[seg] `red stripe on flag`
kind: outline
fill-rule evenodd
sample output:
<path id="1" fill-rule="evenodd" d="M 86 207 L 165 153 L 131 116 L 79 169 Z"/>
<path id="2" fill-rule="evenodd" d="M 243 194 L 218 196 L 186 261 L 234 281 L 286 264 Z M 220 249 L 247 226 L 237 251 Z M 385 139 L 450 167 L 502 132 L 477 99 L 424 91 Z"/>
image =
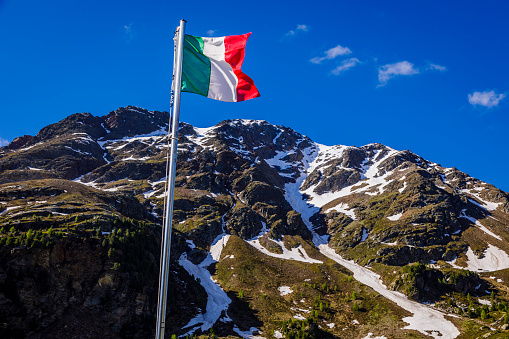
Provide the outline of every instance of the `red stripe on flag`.
<path id="1" fill-rule="evenodd" d="M 258 97 L 261 96 L 260 95 L 252 79 L 240 70 L 244 60 L 246 42 L 251 33 L 241 35 L 226 36 L 224 40 L 225 46 L 225 61 L 229 63 L 232 67 L 234 72 L 238 79 L 237 89 L 236 87 L 237 95 L 237 101 L 243 101 Z"/>

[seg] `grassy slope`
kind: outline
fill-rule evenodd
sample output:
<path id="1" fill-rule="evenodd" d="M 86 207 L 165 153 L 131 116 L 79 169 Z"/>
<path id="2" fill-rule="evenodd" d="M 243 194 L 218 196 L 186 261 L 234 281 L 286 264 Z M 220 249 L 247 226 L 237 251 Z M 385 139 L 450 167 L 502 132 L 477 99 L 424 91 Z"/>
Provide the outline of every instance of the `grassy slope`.
<path id="1" fill-rule="evenodd" d="M 323 257 L 308 245 L 306 249 L 309 255 L 323 260 L 323 264 L 312 264 L 266 256 L 236 236 L 231 236 L 222 254 L 222 258 L 216 266 L 216 276 L 222 287 L 232 298 L 233 302 L 228 314 L 243 331 L 253 326 L 258 327 L 269 339 L 274 330 L 281 330 L 280 322 L 290 320 L 297 314 L 316 319 L 320 329 L 320 336 L 324 338 L 331 337 L 362 337 L 370 333 L 388 335 L 392 338 L 418 338 L 423 337 L 420 333 L 401 329 L 406 324 L 400 320 L 409 314 L 398 306 L 385 299 L 369 288 L 354 280 L 351 273 L 336 263 Z M 280 296 L 279 286 L 289 286 L 294 292 L 284 296 Z M 360 307 L 359 311 L 353 311 L 355 302 Z M 332 323 L 335 326 L 331 329 L 326 325 Z"/>

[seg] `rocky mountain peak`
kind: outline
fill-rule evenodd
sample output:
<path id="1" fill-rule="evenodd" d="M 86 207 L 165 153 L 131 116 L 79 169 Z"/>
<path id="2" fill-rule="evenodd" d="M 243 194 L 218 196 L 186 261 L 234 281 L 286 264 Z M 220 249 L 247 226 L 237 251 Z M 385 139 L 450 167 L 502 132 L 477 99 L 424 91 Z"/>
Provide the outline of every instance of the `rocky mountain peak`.
<path id="1" fill-rule="evenodd" d="M 402 152 L 376 142 L 365 146 L 321 145 L 287 127 L 259 120 L 226 120 L 214 126 L 202 128 L 181 122 L 179 128 L 172 253 L 172 292 L 178 300 L 171 304 L 171 330 L 179 336 L 207 332 L 211 327 L 222 336 L 254 336 L 252 326 L 278 337 L 291 337 L 293 325 L 315 338 L 369 336 L 367 330 L 390 327 L 394 337 L 409 337 L 403 324 L 416 307 L 434 321 L 430 328 L 417 327 L 412 336 L 454 337 L 455 325 L 424 304 L 402 302 L 401 293 L 418 300 L 433 301 L 449 314 L 455 312 L 465 322 L 476 309 L 467 303 L 468 298 L 485 300 L 487 288 L 502 299 L 509 290 L 504 282 L 509 265 L 509 194 L 454 168 L 443 167 L 406 150 Z M 152 337 L 154 316 L 160 229 L 164 206 L 169 114 L 127 105 L 98 118 L 88 113 L 77 113 L 44 128 L 35 137 L 22 136 L 0 151 L 0 245 L 0 292 L 0 318 L 10 319 L 8 326 L 0 325 L 0 336 L 7 337 L 30 331 L 49 337 L 65 337 L 65 321 L 58 321 L 65 310 L 68 314 L 94 320 L 103 325 L 108 337 Z M 436 336 L 433 327 L 437 318 L 446 323 Z M 486 312 L 503 320 L 498 306 Z M 379 320 L 382 309 L 390 317 Z M 282 325 L 281 319 L 293 320 Z M 45 286 L 35 288 L 40 280 Z"/>
<path id="2" fill-rule="evenodd" d="M 60 136 L 70 135 L 74 133 L 85 133 L 96 139 L 106 134 L 100 123 L 101 120 L 89 113 L 76 113 L 67 117 L 56 123 L 47 126 L 41 129 L 31 142 L 31 145 L 41 142 L 44 142 Z"/>
<path id="3" fill-rule="evenodd" d="M 130 137 L 147 134 L 160 130 L 168 131 L 169 115 L 167 112 L 151 111 L 134 106 L 128 106 L 126 107 L 122 107 L 101 118 L 104 122 L 103 126 L 106 130 L 107 135 L 102 139 L 109 140 L 120 139 L 124 137 Z"/>

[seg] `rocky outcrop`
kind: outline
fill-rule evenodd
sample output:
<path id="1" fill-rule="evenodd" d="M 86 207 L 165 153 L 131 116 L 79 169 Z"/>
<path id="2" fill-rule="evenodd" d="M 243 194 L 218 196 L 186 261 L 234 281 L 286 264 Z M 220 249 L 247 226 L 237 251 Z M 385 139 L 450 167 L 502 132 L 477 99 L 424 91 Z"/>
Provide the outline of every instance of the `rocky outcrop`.
<path id="1" fill-rule="evenodd" d="M 25 136 L 18 137 L 16 138 L 5 147 L 10 150 L 14 150 L 19 149 L 30 143 L 33 139 L 34 137 L 30 135 L 23 135 Z"/>
<path id="2" fill-rule="evenodd" d="M 102 135 L 104 140 L 108 140 L 121 139 L 125 137 L 132 137 L 138 135 L 143 135 L 151 133 L 155 131 L 163 129 L 164 131 L 168 131 L 169 115 L 167 112 L 151 111 L 138 107 L 132 106 L 128 106 L 124 108 L 122 107 L 114 111 L 110 112 L 107 116 L 101 117 L 103 124 L 106 133 Z"/>

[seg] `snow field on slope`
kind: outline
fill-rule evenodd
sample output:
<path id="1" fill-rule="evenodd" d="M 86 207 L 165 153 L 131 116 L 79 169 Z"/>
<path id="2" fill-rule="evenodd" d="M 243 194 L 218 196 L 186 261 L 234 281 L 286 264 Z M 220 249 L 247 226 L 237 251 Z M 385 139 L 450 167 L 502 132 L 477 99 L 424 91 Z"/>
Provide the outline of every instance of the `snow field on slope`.
<path id="1" fill-rule="evenodd" d="M 223 249 L 226 245 L 229 239 L 230 235 L 223 234 L 221 235 L 220 235 L 215 239 L 210 247 L 210 253 L 214 261 L 217 262 L 220 260 L 220 256 Z"/>
<path id="2" fill-rule="evenodd" d="M 307 150 L 303 162 L 304 168 L 300 176 L 295 183 L 289 183 L 285 185 L 285 197 L 295 211 L 300 212 L 304 222 L 313 234 L 313 241 L 322 254 L 335 261 L 353 272 L 356 280 L 372 288 L 380 294 L 414 315 L 402 319 L 409 324 L 403 329 L 413 329 L 436 338 L 456 338 L 460 333 L 453 323 L 445 319 L 444 314 L 425 305 L 410 300 L 404 295 L 398 292 L 388 290 L 376 273 L 351 261 L 345 260 L 327 245 L 326 237 L 317 235 L 313 230 L 313 225 L 308 219 L 314 214 L 327 202 L 337 198 L 350 191 L 349 187 L 333 194 L 329 194 L 326 200 L 313 192 L 315 197 L 321 197 L 318 199 L 311 199 L 311 205 L 303 199 L 303 193 L 311 194 L 313 187 L 301 193 L 300 188 L 308 173 L 312 172 L 312 168 L 316 167 L 317 151 L 323 145 L 318 145 Z M 368 183 L 372 186 L 381 184 L 379 191 L 389 182 L 384 179 L 392 173 L 392 171 L 377 178 L 375 176 L 378 172 L 377 165 L 398 151 L 392 151 L 367 169 L 364 174 L 369 179 Z"/>
<path id="3" fill-rule="evenodd" d="M 213 131 L 218 127 L 214 126 L 212 127 L 202 128 L 194 127 L 194 131 L 196 132 L 197 136 L 188 136 L 188 139 L 192 141 L 194 143 L 204 148 L 210 148 L 204 144 L 207 139 L 211 136 L 213 132 Z"/>
<path id="4" fill-rule="evenodd" d="M 17 209 L 22 207 L 24 206 L 9 206 L 11 207 L 6 207 L 1 213 L 0 211 L 0 215 L 5 213 L 11 210 Z"/>
<path id="5" fill-rule="evenodd" d="M 266 339 L 265 337 L 257 336 L 252 333 L 257 332 L 259 331 L 257 328 L 253 327 L 251 327 L 249 331 L 241 331 L 236 324 L 233 329 L 233 331 L 234 331 L 243 338 L 248 339 Z"/>
<path id="6" fill-rule="evenodd" d="M 377 193 L 367 192 L 375 187 L 377 187 L 379 193 L 383 193 L 384 188 L 392 181 L 386 179 L 393 174 L 394 170 L 387 172 L 380 176 L 377 175 L 379 171 L 378 167 L 381 163 L 399 152 L 388 147 L 389 151 L 386 155 L 369 166 L 364 165 L 369 161 L 375 158 L 379 152 L 377 150 L 371 158 L 366 158 L 362 166 L 362 181 L 359 182 L 367 185 L 352 192 L 352 186 L 348 186 L 336 192 L 326 192 L 320 195 L 314 192 L 314 190 L 318 184 L 312 186 L 301 193 L 307 194 L 310 198 L 310 202 L 316 207 L 320 208 L 331 201 L 335 200 L 335 199 L 347 196 L 353 193 L 358 193 L 362 192 L 366 194 L 373 195 Z M 323 165 L 318 162 L 322 162 L 321 157 L 326 157 L 330 158 L 332 156 L 340 157 L 344 151 L 349 147 L 346 146 L 328 146 L 316 144 L 316 148 L 318 148 L 318 156 L 308 163 L 307 168 L 307 173 L 313 172 L 314 170 L 323 166 Z M 335 152 L 330 151 L 335 147 L 336 147 Z"/>
<path id="7" fill-rule="evenodd" d="M 150 133 L 138 135 L 131 137 L 125 137 L 121 139 L 109 140 L 98 140 L 97 142 L 101 148 L 105 150 L 110 149 L 114 151 L 117 151 L 125 147 L 131 143 L 135 141 L 139 141 L 147 146 L 151 146 L 159 142 L 164 140 L 168 133 L 167 129 L 163 127 Z M 107 143 L 110 143 L 110 145 L 105 147 L 103 146 Z M 121 146 L 115 144 L 122 142 Z"/>
<path id="8" fill-rule="evenodd" d="M 259 241 L 259 239 L 254 239 L 256 240 L 251 240 L 247 241 L 249 244 L 261 252 L 269 256 L 281 259 L 292 260 L 309 263 L 316 263 L 320 264 L 324 262 L 312 258 L 308 255 L 304 248 L 300 244 L 297 248 L 292 248 L 289 250 L 285 247 L 283 241 L 276 241 L 270 238 L 269 241 L 273 241 L 279 245 L 283 251 L 283 254 L 274 253 L 267 250 Z"/>
<path id="9" fill-rule="evenodd" d="M 282 170 L 288 169 L 292 167 L 294 165 L 291 163 L 287 163 L 281 159 L 293 153 L 293 151 L 288 152 L 286 151 L 276 151 L 276 156 L 273 158 L 264 160 L 273 168 L 278 167 Z M 291 178 L 292 176 L 291 174 L 285 173 L 280 172 L 279 175 L 284 177 L 288 177 Z"/>
<path id="10" fill-rule="evenodd" d="M 497 239 L 502 241 L 502 238 L 494 233 L 479 222 L 480 221 L 472 217 L 466 215 L 466 211 L 467 210 L 463 209 L 459 218 L 464 218 L 470 221 L 480 228 L 482 231 Z"/>
<path id="11" fill-rule="evenodd" d="M 209 330 L 221 316 L 222 312 L 226 312 L 231 302 L 231 300 L 216 282 L 214 282 L 210 273 L 206 268 L 211 264 L 218 261 L 215 258 L 219 259 L 222 250 L 229 239 L 229 235 L 223 234 L 215 238 L 211 248 L 211 252 L 203 262 L 197 266 L 187 259 L 187 253 L 182 254 L 178 261 L 181 266 L 192 276 L 200 279 L 200 283 L 208 295 L 207 300 L 206 312 L 198 314 L 195 318 L 191 319 L 189 323 L 182 328 L 186 329 L 192 327 L 184 336 L 193 334 L 198 329 L 205 331 Z M 189 246 L 194 247 L 194 242 L 188 241 Z"/>
<path id="12" fill-rule="evenodd" d="M 310 263 L 322 263 L 321 261 L 310 258 L 304 248 L 300 244 L 297 248 L 292 248 L 289 250 L 285 247 L 283 241 L 277 241 L 269 238 L 268 240 L 274 242 L 280 246 L 283 252 L 282 254 L 274 253 L 269 251 L 259 242 L 259 238 L 268 232 L 269 232 L 266 223 L 262 222 L 262 228 L 259 234 L 246 242 L 261 252 L 269 256 L 282 259 L 293 260 Z"/>
<path id="13" fill-rule="evenodd" d="M 370 287 L 383 296 L 409 312 L 413 313 L 413 316 L 401 319 L 409 324 L 403 329 L 413 329 L 437 339 L 446 338 L 456 338 L 460 333 L 453 323 L 444 318 L 444 314 L 427 306 L 411 300 L 401 293 L 393 291 L 389 291 L 383 283 L 380 276 L 366 268 L 359 265 L 352 261 L 345 260 L 326 244 L 321 244 L 319 247 L 321 253 L 353 272 L 356 280 Z"/>
<path id="14" fill-rule="evenodd" d="M 355 213 L 353 209 L 350 209 L 349 205 L 345 203 L 339 203 L 339 204 L 324 211 L 323 213 L 326 214 L 332 211 L 335 211 L 340 212 L 348 216 L 353 220 L 356 220 Z"/>
<path id="15" fill-rule="evenodd" d="M 504 251 L 497 247 L 493 245 L 489 244 L 487 249 L 485 250 L 483 258 L 479 258 L 473 251 L 470 247 L 468 249 L 466 253 L 467 259 L 467 267 L 462 267 L 455 264 L 457 258 L 449 262 L 454 268 L 465 269 L 470 271 L 479 272 L 489 272 L 496 271 L 504 269 L 509 268 L 509 255 Z"/>
<path id="16" fill-rule="evenodd" d="M 471 199 L 469 199 L 471 202 L 489 211 L 493 211 L 497 209 L 502 203 L 497 203 L 488 201 L 480 197 L 480 196 L 479 192 L 475 192 L 484 189 L 481 187 L 475 187 L 472 189 L 464 189 L 459 192 L 462 193 L 468 193 L 468 194 L 473 196 L 477 199 L 483 203 L 481 204 Z"/>

